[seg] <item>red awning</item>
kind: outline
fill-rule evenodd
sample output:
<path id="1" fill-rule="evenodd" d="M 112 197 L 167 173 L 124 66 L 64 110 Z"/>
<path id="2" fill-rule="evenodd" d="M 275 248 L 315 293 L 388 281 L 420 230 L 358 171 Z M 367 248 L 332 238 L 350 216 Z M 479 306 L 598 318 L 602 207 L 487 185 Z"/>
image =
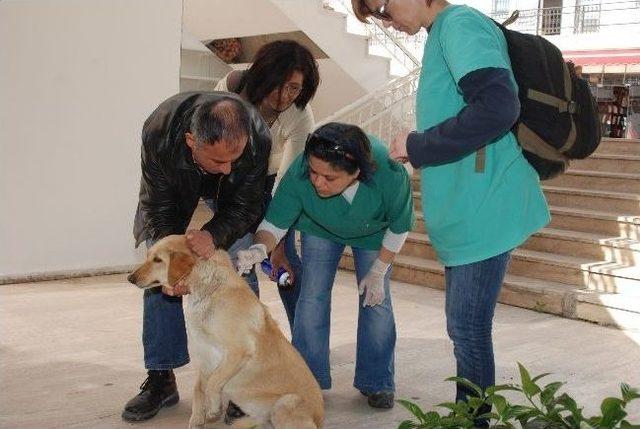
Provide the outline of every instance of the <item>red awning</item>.
<path id="1" fill-rule="evenodd" d="M 584 66 L 589 65 L 613 65 L 636 64 L 640 64 L 640 48 L 632 48 L 630 49 L 613 49 L 599 50 L 569 51 L 563 51 L 563 56 L 566 61 L 571 61 L 575 64 Z"/>

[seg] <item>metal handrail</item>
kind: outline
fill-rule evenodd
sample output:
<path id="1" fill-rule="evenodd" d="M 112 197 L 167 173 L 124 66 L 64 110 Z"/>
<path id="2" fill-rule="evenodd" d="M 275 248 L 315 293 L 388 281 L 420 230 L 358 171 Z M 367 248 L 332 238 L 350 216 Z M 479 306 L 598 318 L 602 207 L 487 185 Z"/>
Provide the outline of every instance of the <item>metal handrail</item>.
<path id="1" fill-rule="evenodd" d="M 405 47 L 403 43 L 398 40 L 393 33 L 386 28 L 380 22 L 376 20 L 372 20 L 373 24 L 386 35 L 389 40 L 405 54 L 407 58 L 409 58 L 415 67 L 421 67 L 421 62 Z"/>
<path id="2" fill-rule="evenodd" d="M 640 10 L 638 0 L 622 0 L 624 1 L 604 2 L 593 4 L 562 6 L 519 10 L 518 20 L 513 25 L 514 29 L 524 32 L 548 36 L 560 34 L 564 31 L 572 31 L 577 34 L 599 32 L 601 28 L 619 26 L 640 25 Z M 492 18 L 499 20 L 509 15 L 508 10 L 491 13 Z M 633 12 L 628 14 L 620 13 L 626 11 Z"/>
<path id="3" fill-rule="evenodd" d="M 411 52 L 398 37 L 400 33 L 396 33 L 386 28 L 378 21 L 372 19 L 373 25 L 363 25 L 367 33 L 367 35 L 378 43 L 397 61 L 404 67 L 406 71 L 410 71 L 417 67 L 421 66 L 421 62 Z M 352 18 L 357 19 L 351 9 L 351 5 L 345 0 L 323 0 L 323 3 L 337 11 L 350 15 Z M 334 7 L 339 5 L 339 11 Z"/>
<path id="4" fill-rule="evenodd" d="M 343 122 L 359 126 L 366 132 L 379 136 L 384 141 L 388 141 L 403 129 L 415 129 L 415 96 L 421 68 L 416 68 L 407 75 L 393 80 L 376 91 L 366 95 L 321 121 L 317 126 L 321 126 L 329 122 Z"/>

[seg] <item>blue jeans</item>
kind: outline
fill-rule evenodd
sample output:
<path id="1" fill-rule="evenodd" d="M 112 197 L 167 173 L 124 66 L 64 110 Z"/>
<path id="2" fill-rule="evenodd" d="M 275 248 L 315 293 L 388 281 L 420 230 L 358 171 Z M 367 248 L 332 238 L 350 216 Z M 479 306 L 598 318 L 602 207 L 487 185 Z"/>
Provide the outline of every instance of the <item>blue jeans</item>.
<path id="1" fill-rule="evenodd" d="M 470 264 L 445 268 L 447 332 L 454 345 L 454 353 L 457 365 L 457 376 L 466 378 L 484 389 L 495 384 L 495 366 L 492 337 L 492 326 L 494 311 L 510 258 L 510 251 L 494 257 Z M 473 393 L 463 386 L 457 385 L 456 401 L 465 400 Z"/>
<path id="2" fill-rule="evenodd" d="M 331 293 L 340 258 L 345 246 L 327 239 L 302 233 L 302 274 L 293 330 L 292 342 L 307 363 L 322 389 L 330 389 L 331 383 L 329 353 Z M 396 338 L 395 324 L 389 287 L 390 270 L 386 273 L 384 285 L 386 296 L 382 304 L 372 307 L 362 307 L 364 297 L 360 296 L 358 303 L 358 321 L 356 361 L 354 387 L 364 392 L 395 391 L 394 376 L 394 354 Z M 358 283 L 366 275 L 380 252 L 352 247 L 355 262 L 356 276 Z"/>
<path id="3" fill-rule="evenodd" d="M 282 302 L 286 312 L 291 332 L 293 332 L 293 326 L 295 315 L 295 311 L 296 305 L 300 292 L 299 280 L 296 280 L 294 285 L 289 288 L 284 288 L 278 287 L 278 291 Z M 294 273 L 295 279 L 301 279 L 301 273 L 302 269 L 301 262 L 295 247 L 295 233 L 293 229 L 290 229 L 284 239 L 285 254 Z M 267 209 L 272 199 L 272 192 L 276 178 L 276 174 L 267 176 L 265 183 L 264 200 L 264 205 Z"/>
<path id="4" fill-rule="evenodd" d="M 290 230 L 284 239 L 285 253 L 286 256 L 294 273 L 295 283 L 289 288 L 277 287 L 280 297 L 286 312 L 291 332 L 293 332 L 293 328 L 295 317 L 296 306 L 300 295 L 302 274 L 302 264 L 295 247 L 295 234 L 293 230 Z"/>
<path id="5" fill-rule="evenodd" d="M 160 288 L 145 289 L 143 300 L 143 333 L 142 331 L 144 354 L 145 368 L 149 370 L 164 370 L 177 368 L 185 365 L 190 361 L 187 346 L 187 337 L 182 304 L 182 297 L 173 297 L 163 294 Z M 248 234 L 236 241 L 228 250 L 232 260 L 238 250 L 248 247 L 252 242 L 252 235 Z M 257 296 L 258 290 L 258 283 L 254 273 L 255 282 L 252 283 L 250 278 L 244 278 Z M 150 247 L 154 243 L 149 240 L 146 247 Z"/>

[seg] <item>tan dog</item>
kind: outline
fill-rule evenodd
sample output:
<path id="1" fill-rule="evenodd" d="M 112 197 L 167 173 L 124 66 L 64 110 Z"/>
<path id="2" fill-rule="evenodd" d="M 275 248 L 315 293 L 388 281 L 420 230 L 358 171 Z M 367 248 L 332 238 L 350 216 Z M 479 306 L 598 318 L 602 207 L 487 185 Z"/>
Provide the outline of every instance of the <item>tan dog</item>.
<path id="1" fill-rule="evenodd" d="M 256 297 L 245 282 L 236 272 L 226 252 L 217 250 L 210 260 L 199 259 L 188 249 L 184 236 L 173 235 L 162 239 L 149 250 L 146 262 L 129 276 L 129 281 L 142 288 L 174 284 L 183 278 L 190 290 L 185 311 L 189 336 L 189 347 L 197 367 L 196 383 L 194 388 L 190 428 L 203 428 L 207 420 L 217 420 L 226 409 L 225 422 L 236 428 L 262 427 L 280 429 L 308 429 L 321 427 L 324 418 L 323 399 L 319 386 L 303 359 L 281 332 L 266 308 Z"/>

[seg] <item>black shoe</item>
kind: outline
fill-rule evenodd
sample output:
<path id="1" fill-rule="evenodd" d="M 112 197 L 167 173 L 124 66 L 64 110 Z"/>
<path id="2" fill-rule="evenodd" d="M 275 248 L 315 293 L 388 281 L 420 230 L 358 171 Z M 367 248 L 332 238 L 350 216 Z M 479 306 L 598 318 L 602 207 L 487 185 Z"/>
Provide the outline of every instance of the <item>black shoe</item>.
<path id="1" fill-rule="evenodd" d="M 360 391 L 363 395 L 367 396 L 368 400 L 368 405 L 373 408 L 384 409 L 390 409 L 394 407 L 394 392 L 390 391 L 368 392 Z"/>
<path id="2" fill-rule="evenodd" d="M 140 385 L 141 392 L 125 404 L 125 407 L 121 417 L 128 422 L 135 422 L 149 419 L 156 415 L 162 407 L 168 407 L 177 404 L 179 399 L 175 377 L 172 370 L 165 370 L 161 371 L 153 370 L 149 370 L 147 379 Z"/>

